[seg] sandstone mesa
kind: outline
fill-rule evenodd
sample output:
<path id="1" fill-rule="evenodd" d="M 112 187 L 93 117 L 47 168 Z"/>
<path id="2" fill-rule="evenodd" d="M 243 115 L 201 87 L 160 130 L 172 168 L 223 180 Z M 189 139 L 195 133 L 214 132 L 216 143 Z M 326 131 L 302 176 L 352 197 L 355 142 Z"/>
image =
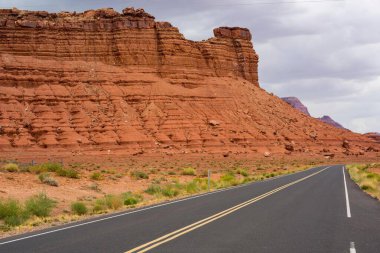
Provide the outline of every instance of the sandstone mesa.
<path id="1" fill-rule="evenodd" d="M 62 12 L 58 13 L 12 9 L 0 10 L 0 150 L 66 149 L 99 150 L 122 150 L 126 153 L 157 153 L 204 152 L 286 153 L 299 152 L 361 154 L 375 150 L 368 148 L 378 145 L 372 139 L 343 129 L 337 129 L 297 111 L 279 98 L 268 93 L 259 87 L 258 72 L 258 57 L 251 42 L 252 36 L 248 29 L 236 27 L 222 27 L 214 29 L 214 38 L 197 42 L 185 39 L 178 29 L 167 22 L 157 22 L 154 17 L 142 9 L 126 8 L 120 13 L 108 8 L 77 13 Z M 351 145 L 341 145 L 347 142 Z"/>

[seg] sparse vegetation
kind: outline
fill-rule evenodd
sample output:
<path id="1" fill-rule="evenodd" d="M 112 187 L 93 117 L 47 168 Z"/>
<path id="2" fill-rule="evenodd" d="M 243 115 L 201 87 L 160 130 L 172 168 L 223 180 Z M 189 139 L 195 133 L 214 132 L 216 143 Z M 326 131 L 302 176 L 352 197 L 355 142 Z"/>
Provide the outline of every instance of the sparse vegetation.
<path id="1" fill-rule="evenodd" d="M 97 181 L 102 179 L 102 174 L 98 172 L 93 172 L 95 173 L 92 173 L 90 177 L 92 180 L 96 180 Z"/>
<path id="2" fill-rule="evenodd" d="M 237 170 L 237 174 L 239 174 L 245 177 L 247 177 L 249 174 L 246 169 L 240 168 Z"/>
<path id="3" fill-rule="evenodd" d="M 48 185 L 58 187 L 58 185 L 57 181 L 53 178 L 51 177 L 49 173 L 40 173 L 38 177 L 41 182 Z"/>
<path id="4" fill-rule="evenodd" d="M 370 170 L 376 168 L 380 169 L 380 164 L 373 163 L 375 164 L 358 164 L 348 165 L 347 168 L 351 177 L 353 181 L 357 183 L 360 188 L 372 196 L 375 197 L 380 200 L 380 174 L 375 173 Z"/>
<path id="5" fill-rule="evenodd" d="M 145 172 L 139 171 L 133 171 L 132 173 L 131 171 L 131 176 L 134 178 L 139 180 L 140 179 L 148 179 L 149 177 Z"/>
<path id="6" fill-rule="evenodd" d="M 29 166 L 26 170 L 32 173 L 39 174 L 43 173 L 52 172 L 56 173 L 56 175 L 63 177 L 78 179 L 79 178 L 79 174 L 77 170 L 69 168 L 70 169 L 63 168 L 63 166 L 59 163 L 55 163 L 47 162 L 49 163 L 44 163 L 37 165 Z"/>
<path id="7" fill-rule="evenodd" d="M 55 205 L 55 201 L 47 197 L 47 195 L 43 193 L 34 196 L 28 199 L 25 204 L 25 207 L 28 213 L 39 217 L 45 217 L 49 216 L 50 213 Z"/>
<path id="8" fill-rule="evenodd" d="M 24 222 L 29 218 L 29 214 L 28 213 L 24 208 L 22 204 L 18 201 L 13 199 L 7 199 L 9 200 L 4 200 L 0 201 L 0 220 L 4 220 L 5 227 L 3 227 L 3 230 L 7 230 L 9 226 L 10 227 L 21 225 Z"/>
<path id="9" fill-rule="evenodd" d="M 49 198 L 45 194 L 41 193 L 40 194 L 33 196 L 26 200 L 23 205 L 20 201 L 14 199 L 0 200 L 0 220 L 3 220 L 4 225 L 0 227 L 0 229 L 4 230 L 8 230 L 12 227 L 21 225 L 25 222 L 32 216 L 43 217 L 47 217 L 50 213 L 52 209 L 55 205 L 55 201 Z"/>
<path id="10" fill-rule="evenodd" d="M 62 165 L 59 163 L 53 163 L 49 162 L 47 163 L 43 163 L 38 165 L 34 165 L 27 168 L 28 171 L 33 173 L 38 174 L 46 172 L 56 172 L 61 169 L 62 169 Z"/>
<path id="11" fill-rule="evenodd" d="M 294 166 L 286 170 L 282 167 L 274 167 L 267 164 L 262 165 L 257 162 L 245 161 L 220 162 L 216 161 L 204 161 L 200 158 L 201 162 L 195 163 L 183 162 L 178 160 L 165 162 L 156 161 L 155 165 L 145 163 L 145 167 L 135 161 L 131 161 L 126 168 L 124 163 L 118 164 L 110 163 L 99 166 L 93 163 L 78 164 L 72 163 L 63 167 L 61 163 L 45 163 L 31 166 L 20 163 L 16 172 L 28 172 L 35 173 L 41 183 L 53 186 L 58 186 L 56 179 L 61 180 L 59 191 L 64 190 L 68 184 L 74 184 L 73 180 L 60 179 L 56 176 L 74 178 L 83 177 L 86 183 L 80 186 L 82 190 L 88 191 L 86 195 L 75 196 L 75 200 L 60 210 L 55 210 L 54 214 L 65 216 L 67 221 L 78 219 L 80 215 L 110 212 L 124 208 L 134 207 L 141 204 L 154 203 L 162 200 L 204 192 L 208 190 L 207 168 L 213 171 L 210 186 L 211 191 L 222 188 L 265 179 L 285 173 L 295 172 Z M 8 229 L 17 225 L 35 226 L 62 218 L 49 217 L 56 203 L 44 194 L 40 194 L 25 201 L 7 200 L 0 200 L 0 229 Z M 110 195 L 108 185 L 112 179 L 118 181 L 113 183 L 118 184 L 121 178 L 128 175 L 137 181 L 131 182 L 127 179 L 129 189 L 140 189 L 135 192 L 128 192 Z M 19 180 L 21 173 L 6 173 L 5 177 L 12 177 L 12 180 Z M 137 184 L 147 185 L 145 189 L 134 188 Z M 363 189 L 369 190 L 372 185 L 362 185 Z M 103 194 L 103 197 L 98 197 L 92 191 Z M 374 179 L 374 175 L 368 175 L 368 179 Z M 117 186 L 125 185 L 125 182 Z M 3 165 L 2 170 L 6 171 Z"/>
<path id="12" fill-rule="evenodd" d="M 77 171 L 73 169 L 68 169 L 60 168 L 62 169 L 58 169 L 56 172 L 57 175 L 63 177 L 71 178 L 75 179 L 79 179 L 79 175 L 78 171 Z"/>
<path id="13" fill-rule="evenodd" d="M 80 202 L 75 202 L 71 204 L 71 210 L 74 214 L 81 215 L 87 214 L 88 210 L 85 204 L 86 203 Z"/>
<path id="14" fill-rule="evenodd" d="M 185 167 L 187 168 L 183 168 L 182 173 L 182 175 L 195 176 L 196 174 L 196 170 L 194 168 L 190 167 Z"/>
<path id="15" fill-rule="evenodd" d="M 136 205 L 137 204 L 143 200 L 143 198 L 142 196 L 137 194 L 133 194 L 132 192 L 125 192 L 127 193 L 123 193 L 122 196 L 124 200 L 124 205 L 128 206 L 132 205 Z"/>
<path id="16" fill-rule="evenodd" d="M 5 165 L 1 168 L 4 170 L 8 172 L 15 172 L 19 171 L 19 166 L 17 164 L 13 163 L 9 163 Z"/>
<path id="17" fill-rule="evenodd" d="M 145 191 L 147 194 L 154 195 L 160 194 L 162 191 L 161 186 L 157 184 L 151 184 Z"/>
<path id="18" fill-rule="evenodd" d="M 182 186 L 178 184 L 176 185 L 168 184 L 163 188 L 162 188 L 161 192 L 163 196 L 171 198 L 174 197 L 178 196 L 180 192 L 180 189 L 178 189 Z"/>

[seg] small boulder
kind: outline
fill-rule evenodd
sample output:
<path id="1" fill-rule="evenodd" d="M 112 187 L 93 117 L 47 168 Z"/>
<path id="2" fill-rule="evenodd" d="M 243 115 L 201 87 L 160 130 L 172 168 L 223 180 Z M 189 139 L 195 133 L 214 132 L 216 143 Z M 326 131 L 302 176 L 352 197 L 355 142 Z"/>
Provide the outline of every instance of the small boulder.
<path id="1" fill-rule="evenodd" d="M 208 124 L 215 127 L 216 126 L 220 125 L 220 122 L 216 120 L 210 120 L 209 119 Z"/>
<path id="2" fill-rule="evenodd" d="M 294 144 L 292 143 L 289 143 L 285 144 L 285 149 L 288 151 L 293 152 L 294 150 Z"/>
<path id="3" fill-rule="evenodd" d="M 343 140 L 342 147 L 346 149 L 349 149 L 350 147 L 349 141 L 347 140 Z"/>

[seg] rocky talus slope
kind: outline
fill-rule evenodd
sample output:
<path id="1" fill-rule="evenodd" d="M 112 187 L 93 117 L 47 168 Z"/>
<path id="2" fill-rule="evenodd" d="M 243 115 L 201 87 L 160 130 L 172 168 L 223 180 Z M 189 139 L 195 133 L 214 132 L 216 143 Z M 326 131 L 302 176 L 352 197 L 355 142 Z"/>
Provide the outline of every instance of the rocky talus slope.
<path id="1" fill-rule="evenodd" d="M 253 48 L 249 29 L 222 27 L 214 29 L 214 37 L 204 41 L 196 42 L 185 39 L 178 29 L 166 22 L 157 22 L 153 16 L 141 9 L 125 8 L 121 14 L 111 9 L 90 10 L 83 13 L 55 13 L 23 11 L 15 9 L 0 11 L 0 150 L 58 148 L 72 150 L 76 148 L 87 149 L 119 149 L 127 152 L 164 152 L 168 153 L 195 152 L 331 152 L 363 153 L 376 143 L 364 136 L 331 127 L 294 109 L 279 98 L 268 93 L 258 86 L 258 56 Z M 349 148 L 343 145 L 343 141 L 350 143 Z"/>
<path id="2" fill-rule="evenodd" d="M 366 136 L 373 139 L 379 143 L 380 143 L 380 133 L 376 132 L 369 132 L 371 133 L 366 133 L 365 136 Z"/>

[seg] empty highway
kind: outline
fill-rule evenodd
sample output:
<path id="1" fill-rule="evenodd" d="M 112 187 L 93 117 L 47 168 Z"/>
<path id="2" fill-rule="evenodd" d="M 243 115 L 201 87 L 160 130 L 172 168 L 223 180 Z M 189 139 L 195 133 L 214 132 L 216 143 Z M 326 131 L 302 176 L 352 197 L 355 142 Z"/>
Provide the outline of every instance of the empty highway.
<path id="1" fill-rule="evenodd" d="M 357 185 L 352 181 L 342 165 L 318 167 L 298 173 L 260 182 L 252 183 L 242 186 L 189 198 L 156 205 L 40 231 L 7 238 L 0 240 L 0 253 L 33 252 L 75 253 L 86 252 L 96 253 L 105 252 L 109 253 L 140 252 L 257 252 L 303 253 L 307 252 L 356 253 L 373 253 L 380 252 L 380 203 L 361 191 Z"/>

